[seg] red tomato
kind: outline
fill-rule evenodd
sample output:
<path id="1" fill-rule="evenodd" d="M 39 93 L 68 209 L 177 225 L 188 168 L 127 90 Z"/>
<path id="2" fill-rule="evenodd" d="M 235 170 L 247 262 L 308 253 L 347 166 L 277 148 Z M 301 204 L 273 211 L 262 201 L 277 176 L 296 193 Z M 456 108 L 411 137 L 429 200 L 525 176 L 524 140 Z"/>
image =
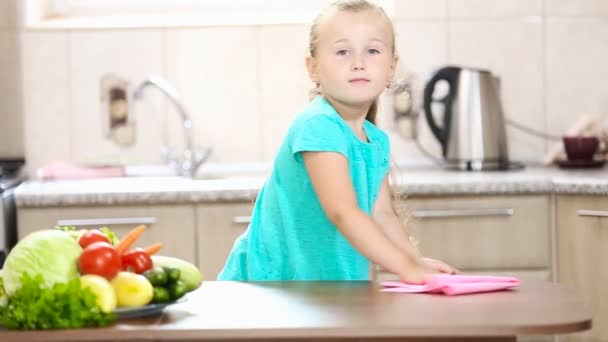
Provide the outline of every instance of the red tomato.
<path id="1" fill-rule="evenodd" d="M 98 230 L 89 230 L 80 237 L 78 241 L 79 245 L 83 248 L 85 248 L 89 245 L 96 242 L 104 242 L 111 243 L 107 236 L 105 234 Z"/>
<path id="2" fill-rule="evenodd" d="M 122 260 L 123 270 L 131 271 L 140 274 L 152 268 L 153 264 L 151 257 L 145 252 L 139 248 L 125 252 L 122 256 Z"/>
<path id="3" fill-rule="evenodd" d="M 83 251 L 79 259 L 79 269 L 81 274 L 94 274 L 102 276 L 110 280 L 122 269 L 121 257 L 111 244 L 104 242 L 95 242 L 86 247 Z"/>

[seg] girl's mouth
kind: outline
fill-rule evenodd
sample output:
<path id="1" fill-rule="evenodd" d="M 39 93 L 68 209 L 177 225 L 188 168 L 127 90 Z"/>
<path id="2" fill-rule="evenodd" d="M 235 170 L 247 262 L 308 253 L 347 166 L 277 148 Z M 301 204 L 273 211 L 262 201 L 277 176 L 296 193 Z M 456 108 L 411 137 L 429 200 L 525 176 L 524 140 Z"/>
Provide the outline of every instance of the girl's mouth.
<path id="1" fill-rule="evenodd" d="M 349 83 L 366 83 L 370 82 L 370 80 L 365 78 L 353 78 L 355 79 L 351 79 L 350 78 Z"/>

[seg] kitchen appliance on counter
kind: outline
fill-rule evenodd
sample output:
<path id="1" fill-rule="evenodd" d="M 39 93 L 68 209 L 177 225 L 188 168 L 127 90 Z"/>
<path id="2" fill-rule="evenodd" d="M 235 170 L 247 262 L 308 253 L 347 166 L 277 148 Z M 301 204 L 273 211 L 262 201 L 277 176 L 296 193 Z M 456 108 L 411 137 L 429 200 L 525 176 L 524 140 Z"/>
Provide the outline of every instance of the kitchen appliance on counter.
<path id="1" fill-rule="evenodd" d="M 475 68 L 451 66 L 447 66 L 438 70 L 425 85 L 423 100 L 423 104 L 427 121 L 433 134 L 441 144 L 443 156 L 449 168 L 474 171 L 489 170 L 505 170 L 524 167 L 522 164 L 510 161 L 508 155 L 508 148 L 504 117 L 498 89 L 498 79 L 489 71 Z M 449 88 L 446 95 L 438 99 L 435 92 L 441 82 L 445 82 Z M 437 102 L 443 106 L 443 116 L 441 125 L 436 122 Z"/>
<path id="2" fill-rule="evenodd" d="M 17 243 L 17 223 L 16 210 L 14 198 L 14 191 L 19 184 L 25 180 L 25 176 L 22 175 L 20 171 L 24 163 L 24 159 L 0 159 L 0 270 L 3 266 L 6 258 L 11 248 Z"/>

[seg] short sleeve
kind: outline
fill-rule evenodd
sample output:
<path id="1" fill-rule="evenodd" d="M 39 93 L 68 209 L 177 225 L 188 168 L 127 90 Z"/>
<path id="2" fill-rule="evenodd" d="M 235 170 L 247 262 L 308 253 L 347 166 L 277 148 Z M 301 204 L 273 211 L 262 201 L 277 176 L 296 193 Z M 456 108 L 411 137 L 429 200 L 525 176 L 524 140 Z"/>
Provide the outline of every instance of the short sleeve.
<path id="1" fill-rule="evenodd" d="M 321 152 L 321 151 L 342 153 L 345 157 L 348 157 L 348 142 L 343 129 L 340 124 L 330 117 L 326 115 L 315 115 L 308 118 L 299 125 L 293 132 L 292 138 L 291 151 L 297 161 L 301 161 L 301 152 Z"/>

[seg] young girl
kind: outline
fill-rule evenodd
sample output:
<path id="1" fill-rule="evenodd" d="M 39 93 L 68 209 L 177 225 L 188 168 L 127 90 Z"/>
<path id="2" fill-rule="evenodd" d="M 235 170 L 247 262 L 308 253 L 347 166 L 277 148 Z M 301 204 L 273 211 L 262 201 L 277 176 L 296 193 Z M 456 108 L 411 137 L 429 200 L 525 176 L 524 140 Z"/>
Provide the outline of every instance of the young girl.
<path id="1" fill-rule="evenodd" d="M 397 64 L 393 26 L 382 8 L 364 0 L 334 2 L 318 16 L 311 27 L 309 54 L 306 61 L 310 77 L 319 94 L 296 118 L 289 129 L 276 157 L 271 175 L 258 194 L 248 230 L 238 238 L 218 279 L 247 281 L 278 280 L 369 280 L 370 261 L 398 275 L 402 281 L 414 284 L 424 283 L 430 274 L 438 272 L 455 273 L 455 269 L 439 261 L 418 255 L 403 226 L 392 208 L 387 177 L 389 166 L 389 143 L 387 135 L 374 125 L 378 96 L 389 86 Z"/>

